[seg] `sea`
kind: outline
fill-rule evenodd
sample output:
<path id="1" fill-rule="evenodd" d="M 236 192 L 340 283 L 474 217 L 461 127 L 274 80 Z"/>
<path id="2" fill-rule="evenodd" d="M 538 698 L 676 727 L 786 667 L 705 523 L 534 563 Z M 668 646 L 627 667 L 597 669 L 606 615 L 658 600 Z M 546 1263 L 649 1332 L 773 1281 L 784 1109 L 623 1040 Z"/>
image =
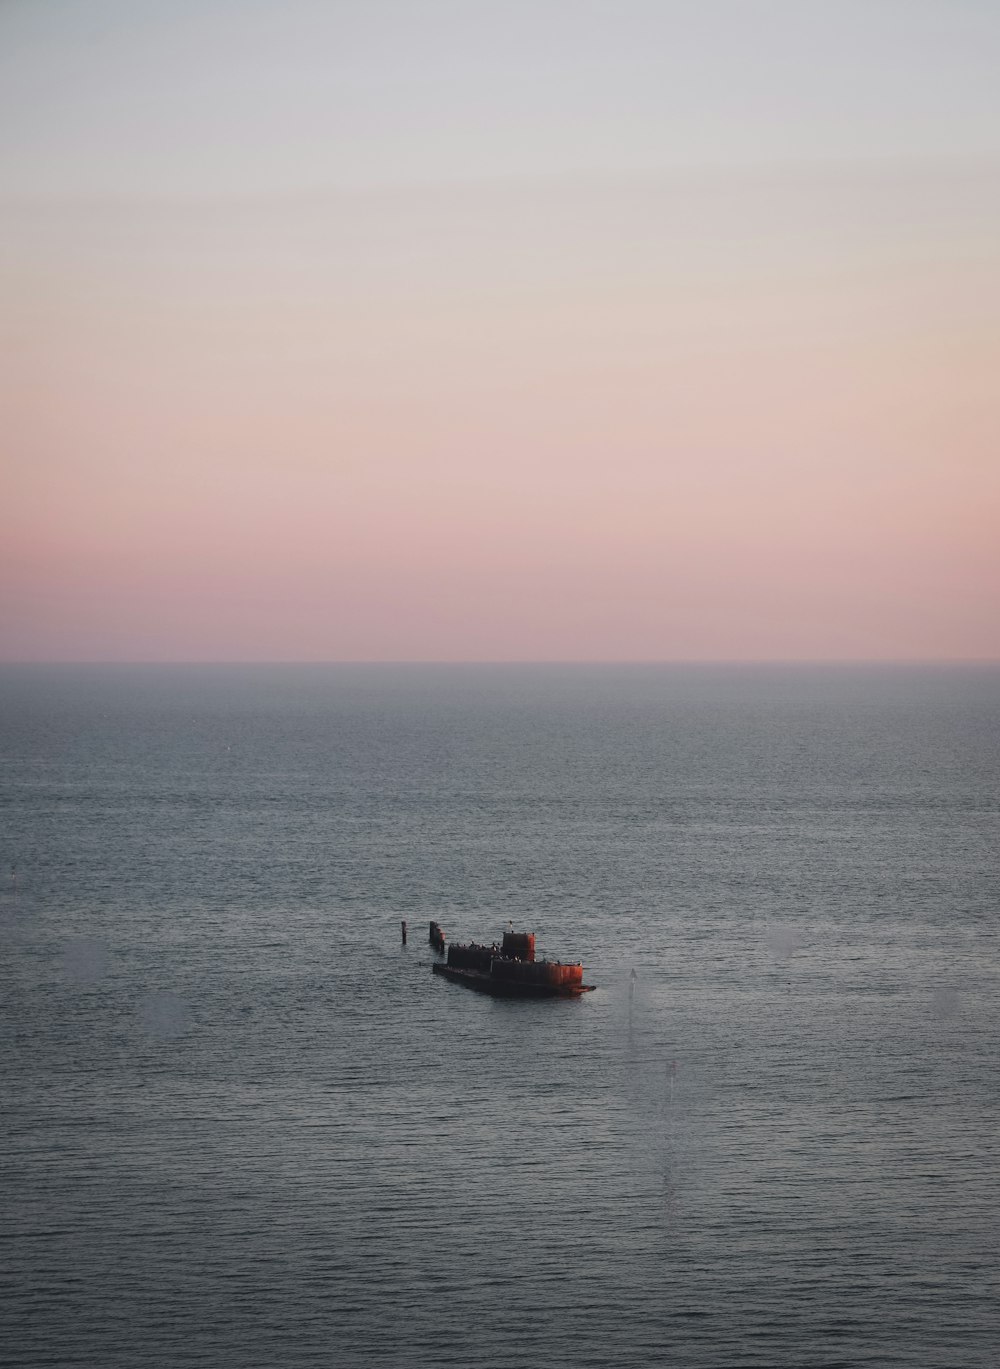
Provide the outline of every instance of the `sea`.
<path id="1" fill-rule="evenodd" d="M 983 1369 L 1000 1364 L 1000 667 L 889 665 L 397 665 L 4 666 L 0 677 L 0 1359 L 11 1366 L 202 1369 L 613 1366 Z M 481 996 L 432 974 L 431 918 L 451 941 L 497 939 L 507 927 L 536 932 L 540 954 L 583 962 L 594 991 L 576 1000 L 512 1001 Z"/>

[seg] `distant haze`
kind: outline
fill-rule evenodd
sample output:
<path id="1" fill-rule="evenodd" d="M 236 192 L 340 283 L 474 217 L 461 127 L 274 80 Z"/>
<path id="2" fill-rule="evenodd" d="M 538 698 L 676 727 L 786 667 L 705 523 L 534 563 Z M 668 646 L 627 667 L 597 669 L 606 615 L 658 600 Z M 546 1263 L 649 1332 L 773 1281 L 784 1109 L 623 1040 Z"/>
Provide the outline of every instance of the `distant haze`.
<path id="1" fill-rule="evenodd" d="M 1000 87 L 1000 8 L 967 3 L 549 3 L 131 4 L 97 0 L 87 5 L 13 3 L 0 8 L 0 404 L 3 417 L 0 657 L 7 660 L 709 659 L 994 658 L 1000 655 Z"/>

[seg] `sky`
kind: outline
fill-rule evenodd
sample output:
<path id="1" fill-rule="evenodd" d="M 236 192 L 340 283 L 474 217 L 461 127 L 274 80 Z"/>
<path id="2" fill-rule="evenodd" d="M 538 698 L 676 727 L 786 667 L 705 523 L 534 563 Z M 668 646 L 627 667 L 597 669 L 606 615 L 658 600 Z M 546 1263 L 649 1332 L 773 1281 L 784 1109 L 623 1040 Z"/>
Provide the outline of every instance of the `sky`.
<path id="1" fill-rule="evenodd" d="M 0 7 L 0 660 L 947 660 L 1000 659 L 1000 6 L 968 0 L 658 0 L 326 0 L 6 0 Z"/>

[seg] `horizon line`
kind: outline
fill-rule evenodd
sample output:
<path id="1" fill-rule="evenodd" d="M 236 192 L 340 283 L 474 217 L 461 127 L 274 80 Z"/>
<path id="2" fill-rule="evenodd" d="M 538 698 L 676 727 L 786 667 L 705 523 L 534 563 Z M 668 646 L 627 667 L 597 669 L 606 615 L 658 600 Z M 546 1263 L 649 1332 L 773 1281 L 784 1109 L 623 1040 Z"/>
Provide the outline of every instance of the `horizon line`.
<path id="1" fill-rule="evenodd" d="M 520 666 L 799 666 L 803 667 L 862 666 L 909 666 L 932 667 L 967 666 L 1000 666 L 1000 656 L 978 657 L 789 657 L 641 657 L 619 658 L 578 657 L 554 658 L 530 657 L 466 658 L 445 657 L 353 658 L 124 658 L 32 659 L 0 660 L 0 668 L 41 667 L 169 667 L 173 666 L 196 667 L 244 666 L 263 667 L 306 666 L 312 667 L 389 666 L 452 666 L 475 667 Z"/>

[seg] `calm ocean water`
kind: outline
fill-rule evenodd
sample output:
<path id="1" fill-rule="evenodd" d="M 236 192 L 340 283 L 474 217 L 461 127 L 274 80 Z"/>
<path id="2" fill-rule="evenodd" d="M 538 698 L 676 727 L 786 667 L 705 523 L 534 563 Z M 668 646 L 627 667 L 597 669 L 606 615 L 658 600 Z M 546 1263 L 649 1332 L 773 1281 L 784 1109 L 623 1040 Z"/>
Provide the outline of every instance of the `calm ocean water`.
<path id="1" fill-rule="evenodd" d="M 1000 1363 L 1000 1088 L 997 1004 L 1000 943 L 1000 669 L 981 667 L 9 667 L 0 672 L 0 1007 L 3 1144 L 0 1153 L 0 1357 L 17 1366 L 648 1366 L 994 1366 Z M 596 992 L 575 1003 L 485 999 L 432 976 L 425 924 L 433 916 L 452 939 L 496 937 L 512 918 L 553 954 L 583 959 Z"/>

